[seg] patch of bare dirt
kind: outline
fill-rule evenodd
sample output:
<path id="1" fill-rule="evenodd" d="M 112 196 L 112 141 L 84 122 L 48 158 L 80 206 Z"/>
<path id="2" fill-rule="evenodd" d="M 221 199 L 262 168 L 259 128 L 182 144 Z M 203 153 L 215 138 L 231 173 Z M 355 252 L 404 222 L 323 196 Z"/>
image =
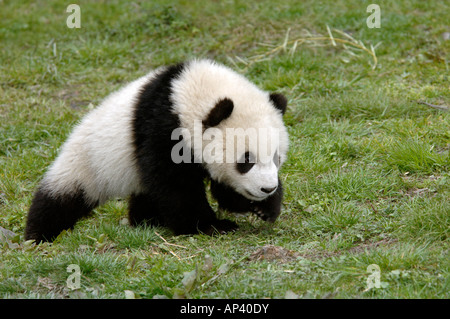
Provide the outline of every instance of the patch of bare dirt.
<path id="1" fill-rule="evenodd" d="M 69 89 L 64 89 L 56 94 L 56 97 L 65 101 L 69 104 L 72 109 L 74 109 L 78 110 L 88 105 L 90 103 L 86 99 L 80 98 L 81 93 L 79 89 L 73 87 Z"/>
<path id="2" fill-rule="evenodd" d="M 377 248 L 381 246 L 388 246 L 393 244 L 397 242 L 397 240 L 395 239 L 385 239 L 374 242 L 368 242 L 362 243 L 356 246 L 349 249 L 348 252 L 354 254 L 363 253 L 363 252 Z"/>
<path id="3" fill-rule="evenodd" d="M 413 188 L 408 190 L 407 189 L 406 195 L 410 197 L 421 196 L 429 196 L 431 193 L 431 196 L 433 196 L 437 193 L 436 190 L 434 190 L 427 188 Z"/>
<path id="4" fill-rule="evenodd" d="M 263 261 L 261 260 L 286 262 L 290 261 L 295 260 L 298 255 L 298 253 L 294 251 L 286 249 L 282 247 L 272 245 L 268 245 L 257 249 L 256 251 L 249 256 L 249 261 Z"/>

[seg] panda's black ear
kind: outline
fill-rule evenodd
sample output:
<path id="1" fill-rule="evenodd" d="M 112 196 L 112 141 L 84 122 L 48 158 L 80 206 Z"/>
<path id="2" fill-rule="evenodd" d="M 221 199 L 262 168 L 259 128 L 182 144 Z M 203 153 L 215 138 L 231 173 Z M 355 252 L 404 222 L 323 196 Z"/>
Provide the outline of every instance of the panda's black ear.
<path id="1" fill-rule="evenodd" d="M 219 100 L 213 108 L 209 113 L 207 117 L 202 121 L 203 125 L 205 128 L 217 126 L 218 124 L 230 116 L 234 108 L 234 105 L 232 100 L 228 98 L 224 98 L 220 100 Z"/>
<path id="2" fill-rule="evenodd" d="M 287 107 L 287 100 L 285 96 L 279 93 L 271 93 L 270 96 L 269 95 L 271 101 L 276 108 L 280 110 L 283 115 L 285 114 Z"/>

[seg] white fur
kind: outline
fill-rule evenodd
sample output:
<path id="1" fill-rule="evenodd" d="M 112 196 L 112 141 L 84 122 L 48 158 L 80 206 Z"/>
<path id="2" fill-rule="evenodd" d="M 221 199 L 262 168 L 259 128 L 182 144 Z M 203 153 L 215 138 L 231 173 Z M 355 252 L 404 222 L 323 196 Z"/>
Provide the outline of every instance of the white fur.
<path id="1" fill-rule="evenodd" d="M 141 191 L 141 187 L 135 161 L 132 140 L 132 118 L 136 98 L 140 88 L 154 76 L 155 71 L 132 82 L 123 88 L 111 94 L 96 108 L 88 114 L 82 120 L 75 128 L 63 146 L 59 155 L 47 172 L 43 180 L 43 184 L 53 196 L 63 195 L 72 192 L 80 186 L 85 190 L 86 196 L 94 202 L 98 200 L 101 203 L 114 196 L 126 196 L 132 193 Z"/>

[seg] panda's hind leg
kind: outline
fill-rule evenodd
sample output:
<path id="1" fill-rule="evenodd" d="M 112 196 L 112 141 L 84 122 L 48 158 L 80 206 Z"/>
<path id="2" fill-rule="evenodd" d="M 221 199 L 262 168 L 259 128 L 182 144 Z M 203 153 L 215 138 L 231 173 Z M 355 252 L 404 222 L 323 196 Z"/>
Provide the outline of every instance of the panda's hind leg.
<path id="1" fill-rule="evenodd" d="M 157 205 L 150 195 L 143 193 L 145 194 L 134 194 L 130 196 L 129 203 L 129 209 L 128 216 L 129 222 L 131 226 L 137 226 L 143 224 L 158 226 L 160 223 L 158 219 Z"/>
<path id="2" fill-rule="evenodd" d="M 84 192 L 80 189 L 75 190 L 69 194 L 61 194 L 57 196 L 52 195 L 44 188 L 40 187 L 35 194 L 28 214 L 25 232 L 25 238 L 28 240 L 35 240 L 36 242 L 47 241 L 53 241 L 59 235 L 61 231 L 72 228 L 79 219 L 89 215 L 92 210 L 99 204 L 97 203 L 92 203 L 84 196 Z"/>

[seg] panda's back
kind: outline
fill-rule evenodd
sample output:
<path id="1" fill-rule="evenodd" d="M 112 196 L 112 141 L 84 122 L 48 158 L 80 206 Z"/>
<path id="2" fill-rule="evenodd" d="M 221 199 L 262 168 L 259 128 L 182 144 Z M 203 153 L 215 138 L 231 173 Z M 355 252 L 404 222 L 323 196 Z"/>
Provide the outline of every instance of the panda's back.
<path id="1" fill-rule="evenodd" d="M 104 202 L 110 198 L 126 196 L 132 193 L 139 193 L 142 189 L 136 164 L 133 137 L 133 121 L 135 106 L 141 87 L 155 76 L 155 71 L 130 83 L 123 88 L 113 93 L 104 99 L 99 106 L 86 115 L 76 127 L 63 146 L 59 155 L 44 177 L 43 185 L 52 184 L 51 191 L 56 195 L 61 195 L 72 192 L 75 188 L 81 188 L 92 201 Z"/>

